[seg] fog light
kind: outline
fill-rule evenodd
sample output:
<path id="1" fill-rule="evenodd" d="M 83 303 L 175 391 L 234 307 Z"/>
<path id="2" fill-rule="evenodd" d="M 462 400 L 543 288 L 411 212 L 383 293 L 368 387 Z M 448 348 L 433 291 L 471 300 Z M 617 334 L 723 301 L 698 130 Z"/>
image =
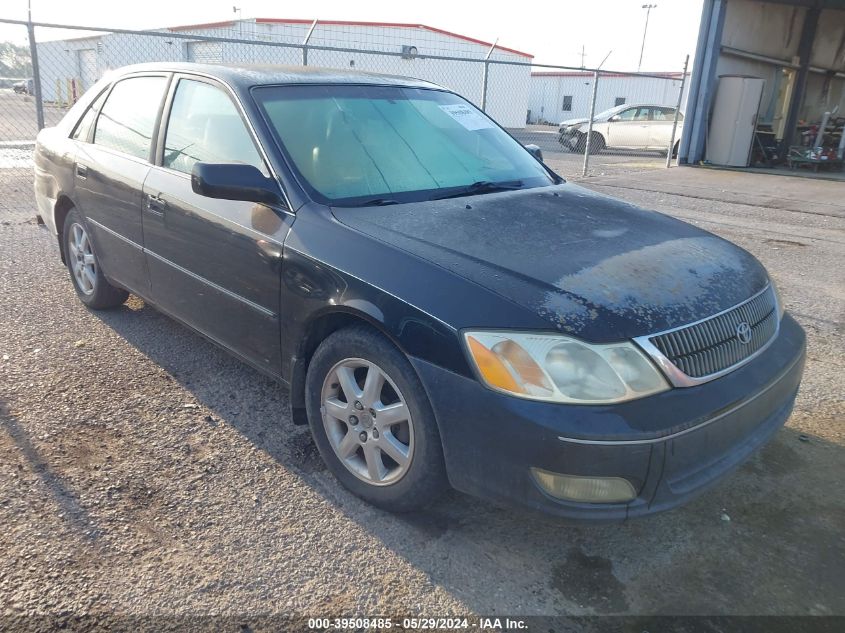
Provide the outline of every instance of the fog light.
<path id="1" fill-rule="evenodd" d="M 531 471 L 536 481 L 547 493 L 556 498 L 566 500 L 590 503 L 614 503 L 630 501 L 636 497 L 636 492 L 632 484 L 626 479 L 615 477 L 590 477 L 558 474 L 532 467 Z"/>

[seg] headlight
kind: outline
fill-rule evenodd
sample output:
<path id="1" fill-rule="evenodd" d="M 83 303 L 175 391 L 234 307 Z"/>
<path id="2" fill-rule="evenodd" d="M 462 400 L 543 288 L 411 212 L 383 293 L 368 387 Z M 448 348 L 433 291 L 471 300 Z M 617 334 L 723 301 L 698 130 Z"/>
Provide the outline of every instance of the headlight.
<path id="1" fill-rule="evenodd" d="M 603 345 L 591 345 L 575 339 L 559 335 L 509 332 L 470 331 L 463 334 L 471 358 L 483 382 L 494 390 L 529 399 L 564 403 L 601 404 L 627 401 L 670 389 L 668 382 L 638 347 L 631 342 L 626 342 Z"/>

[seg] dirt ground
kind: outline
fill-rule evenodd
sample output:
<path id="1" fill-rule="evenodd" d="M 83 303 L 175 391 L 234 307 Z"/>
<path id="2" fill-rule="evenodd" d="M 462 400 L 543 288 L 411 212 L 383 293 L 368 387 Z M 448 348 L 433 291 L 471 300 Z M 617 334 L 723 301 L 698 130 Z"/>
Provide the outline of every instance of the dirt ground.
<path id="1" fill-rule="evenodd" d="M 78 302 L 49 235 L 35 225 L 28 210 L 4 210 L 0 230 L 0 616 L 47 614 L 62 620 L 82 614 L 178 615 L 182 614 L 415 615 L 481 614 L 542 615 L 640 614 L 845 615 L 845 449 L 843 381 L 845 374 L 845 207 L 841 184 L 692 168 L 645 169 L 586 179 L 585 186 L 685 219 L 742 245 L 763 261 L 779 285 L 788 309 L 808 331 L 809 353 L 805 378 L 794 415 L 772 443 L 714 489 L 682 509 L 624 524 L 574 527 L 452 493 L 423 515 L 394 516 L 365 505 L 349 494 L 325 471 L 306 430 L 289 423 L 285 391 L 137 299 L 112 312 L 91 313 Z"/>

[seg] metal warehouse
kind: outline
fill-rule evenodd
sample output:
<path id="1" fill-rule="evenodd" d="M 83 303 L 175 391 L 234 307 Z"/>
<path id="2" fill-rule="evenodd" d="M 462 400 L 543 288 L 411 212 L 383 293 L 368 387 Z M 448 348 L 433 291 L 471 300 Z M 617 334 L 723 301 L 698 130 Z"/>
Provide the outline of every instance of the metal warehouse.
<path id="1" fill-rule="evenodd" d="M 809 167 L 838 178 L 844 177 L 843 168 L 845 113 L 845 0 L 705 0 L 704 5 L 680 157 L 682 163 L 696 164 L 702 161 L 725 166 L 799 169 Z"/>
<path id="2" fill-rule="evenodd" d="M 557 71 L 553 72 L 535 72 L 531 74 L 528 107 L 528 123 L 549 123 L 556 124 L 565 119 L 589 117 L 593 85 L 593 72 L 581 71 Z M 605 72 L 601 74 L 596 96 L 595 112 L 600 112 L 609 108 L 627 103 L 657 105 L 673 107 L 677 105 L 682 83 L 682 72 L 651 73 L 647 75 L 636 75 Z M 685 86 L 681 110 L 685 108 L 688 91 Z"/>
<path id="3" fill-rule="evenodd" d="M 256 18 L 170 28 L 156 32 L 174 34 L 173 38 L 117 32 L 87 37 L 41 42 L 37 44 L 44 99 L 50 101 L 66 101 L 87 88 L 108 70 L 129 64 L 152 61 L 191 61 L 207 63 L 278 64 L 306 64 L 323 67 L 348 68 L 414 77 L 443 85 L 481 106 L 485 90 L 483 64 L 473 60 L 520 62 L 524 65 L 490 65 L 486 88 L 486 111 L 504 126 L 517 128 L 525 126 L 530 78 L 530 54 L 429 26 L 418 24 Z M 347 51 L 325 50 L 325 46 Z M 302 44 L 307 41 L 308 48 L 303 52 Z"/>

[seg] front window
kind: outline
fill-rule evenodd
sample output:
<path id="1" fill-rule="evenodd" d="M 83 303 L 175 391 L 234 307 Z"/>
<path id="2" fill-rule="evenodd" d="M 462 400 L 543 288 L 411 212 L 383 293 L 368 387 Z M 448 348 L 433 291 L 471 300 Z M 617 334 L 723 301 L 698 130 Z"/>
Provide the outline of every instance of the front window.
<path id="1" fill-rule="evenodd" d="M 240 162 L 252 165 L 266 173 L 263 162 L 234 103 L 224 91 L 213 85 L 198 80 L 181 79 L 177 86 L 166 130 L 163 166 L 190 174 L 194 164 L 199 161 L 214 163 L 225 162 Z"/>
<path id="2" fill-rule="evenodd" d="M 602 121 L 610 118 L 610 117 L 624 109 L 625 105 L 621 106 L 615 106 L 613 107 L 598 113 L 595 115 L 594 120 Z"/>
<path id="3" fill-rule="evenodd" d="M 543 186 L 554 183 L 552 177 L 528 152 L 484 114 L 455 94 L 437 90 L 355 85 L 262 87 L 253 91 L 281 146 L 315 199 L 328 204 L 352 206 L 373 199 L 403 202 L 441 197 L 481 183 L 517 188 Z"/>
<path id="4" fill-rule="evenodd" d="M 635 108 L 630 108 L 619 113 L 617 120 L 624 121 L 632 121 L 643 122 L 649 120 L 649 108 L 645 107 Z"/>

